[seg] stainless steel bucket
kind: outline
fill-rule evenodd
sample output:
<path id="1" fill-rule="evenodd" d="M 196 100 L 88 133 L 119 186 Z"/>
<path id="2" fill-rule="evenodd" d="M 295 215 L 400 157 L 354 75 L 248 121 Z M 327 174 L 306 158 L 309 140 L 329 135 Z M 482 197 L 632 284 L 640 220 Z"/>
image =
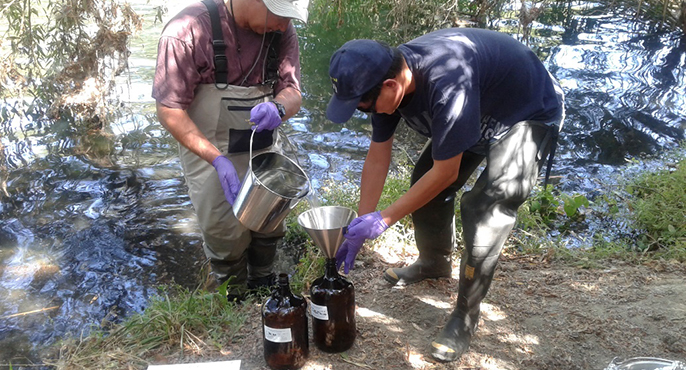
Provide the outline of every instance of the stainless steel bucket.
<path id="1" fill-rule="evenodd" d="M 309 178 L 298 164 L 284 155 L 274 152 L 268 152 L 252 155 L 253 132 L 250 141 L 250 160 L 249 167 L 236 199 L 233 205 L 234 214 L 241 224 L 251 230 L 264 233 L 273 232 L 288 214 L 309 191 L 310 187 Z"/>

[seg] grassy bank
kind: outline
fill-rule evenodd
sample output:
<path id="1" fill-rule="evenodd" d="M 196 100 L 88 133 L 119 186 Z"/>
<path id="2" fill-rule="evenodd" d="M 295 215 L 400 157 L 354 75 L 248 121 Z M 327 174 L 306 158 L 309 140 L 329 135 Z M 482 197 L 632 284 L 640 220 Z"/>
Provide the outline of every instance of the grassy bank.
<path id="1" fill-rule="evenodd" d="M 157 296 L 152 299 L 143 313 L 129 318 L 121 324 L 112 324 L 103 329 L 97 329 L 85 338 L 73 338 L 62 343 L 57 361 L 46 362 L 58 369 L 145 369 L 152 360 L 163 358 L 173 361 L 182 361 L 184 353 L 202 354 L 216 352 L 235 339 L 236 333 L 247 317 L 246 308 L 253 302 L 249 301 L 243 306 L 227 303 L 226 299 L 219 294 L 200 290 L 191 291 L 178 287 L 162 288 Z"/>
<path id="2" fill-rule="evenodd" d="M 559 193 L 553 185 L 547 189 L 537 189 L 520 210 L 518 223 L 506 248 L 508 254 L 538 255 L 543 258 L 591 268 L 620 260 L 631 263 L 643 263 L 654 260 L 686 261 L 686 179 L 686 164 L 682 152 L 673 156 L 659 171 L 645 172 L 637 176 L 627 176 L 601 193 L 591 195 Z M 170 362 L 184 362 L 184 356 L 192 357 L 217 358 L 228 344 L 243 341 L 237 334 L 247 317 L 247 308 L 260 302 L 253 300 L 238 306 L 228 303 L 218 294 L 199 289 L 191 291 L 175 287 L 162 289 L 142 314 L 131 317 L 121 324 L 113 324 L 95 331 L 88 337 L 67 340 L 60 345 L 51 365 L 58 369 L 145 369 L 149 363 Z M 294 291 L 306 291 L 308 283 L 322 274 L 323 258 L 296 222 L 295 216 L 306 209 L 303 203 L 288 217 L 289 231 L 285 242 L 303 249 L 302 257 L 291 280 Z M 394 245 L 397 254 L 410 253 L 414 248 L 411 219 L 407 217 L 394 225 L 370 247 L 375 252 L 386 256 L 385 246 Z M 323 204 L 340 205 L 355 209 L 359 195 L 356 181 L 330 183 L 321 189 Z M 401 168 L 387 180 L 380 207 L 385 207 L 409 188 L 409 169 Z M 584 233 L 590 236 L 571 248 L 569 241 Z M 456 231 L 460 240 L 461 226 L 457 217 Z M 458 244 L 455 258 L 460 254 L 462 246 Z M 455 209 L 459 217 L 459 203 Z"/>
<path id="3" fill-rule="evenodd" d="M 513 234 L 512 246 L 517 252 L 524 253 L 546 254 L 566 262 L 591 267 L 616 260 L 632 263 L 640 263 L 652 260 L 668 260 L 682 263 L 686 262 L 686 176 L 685 146 L 669 154 L 660 162 L 660 168 L 653 171 L 635 170 L 644 166 L 639 162 L 617 173 L 614 183 L 601 184 L 601 190 L 591 195 L 558 193 L 554 188 L 538 189 L 520 209 L 518 216 L 518 223 Z M 576 239 L 580 241 L 570 248 L 569 239 Z"/>

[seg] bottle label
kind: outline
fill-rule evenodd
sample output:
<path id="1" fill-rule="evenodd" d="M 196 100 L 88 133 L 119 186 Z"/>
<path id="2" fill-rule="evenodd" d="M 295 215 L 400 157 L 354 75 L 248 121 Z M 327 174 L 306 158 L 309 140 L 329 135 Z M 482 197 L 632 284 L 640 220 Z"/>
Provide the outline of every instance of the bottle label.
<path id="1" fill-rule="evenodd" d="M 289 328 L 279 329 L 281 328 L 272 328 L 265 325 L 264 328 L 265 339 L 272 342 L 279 343 L 284 343 L 291 342 L 292 338 L 291 329 Z"/>
<path id="2" fill-rule="evenodd" d="M 313 303 L 310 304 L 311 310 L 311 315 L 315 318 L 326 321 L 329 320 L 328 310 L 326 306 L 317 305 Z"/>

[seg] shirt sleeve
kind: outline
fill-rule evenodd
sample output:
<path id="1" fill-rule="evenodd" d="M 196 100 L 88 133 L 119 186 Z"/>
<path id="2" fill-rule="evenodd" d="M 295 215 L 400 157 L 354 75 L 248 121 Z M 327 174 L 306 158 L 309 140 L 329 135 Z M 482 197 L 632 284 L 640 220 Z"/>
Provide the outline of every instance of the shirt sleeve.
<path id="1" fill-rule="evenodd" d="M 286 31 L 281 38 L 281 44 L 279 52 L 280 63 L 279 64 L 279 78 L 274 88 L 277 95 L 282 90 L 290 87 L 300 91 L 300 85 L 301 77 L 299 53 L 299 47 L 297 35 L 294 27 L 291 23 Z"/>
<path id="2" fill-rule="evenodd" d="M 198 64 L 193 58 L 194 51 L 192 46 L 188 43 L 175 37 L 164 36 L 159 39 L 157 62 L 152 91 L 152 97 L 163 105 L 172 108 L 187 109 L 193 100 L 194 96 L 194 92 L 200 80 L 200 72 L 195 68 L 189 68 L 186 66 L 193 66 Z"/>

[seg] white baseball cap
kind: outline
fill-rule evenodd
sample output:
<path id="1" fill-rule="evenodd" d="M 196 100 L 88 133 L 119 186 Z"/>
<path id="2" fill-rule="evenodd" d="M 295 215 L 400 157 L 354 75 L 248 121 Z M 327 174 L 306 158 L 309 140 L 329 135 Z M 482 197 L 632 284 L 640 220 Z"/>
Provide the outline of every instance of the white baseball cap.
<path id="1" fill-rule="evenodd" d="M 298 19 L 306 23 L 308 18 L 308 10 L 309 0 L 262 0 L 269 11 L 278 16 L 286 18 Z"/>

